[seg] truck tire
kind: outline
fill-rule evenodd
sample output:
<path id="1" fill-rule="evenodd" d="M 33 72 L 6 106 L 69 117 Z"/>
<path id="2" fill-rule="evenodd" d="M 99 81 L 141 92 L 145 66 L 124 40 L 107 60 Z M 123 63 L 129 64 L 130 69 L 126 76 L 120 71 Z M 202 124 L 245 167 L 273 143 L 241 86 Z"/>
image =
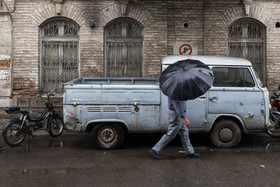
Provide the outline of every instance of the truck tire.
<path id="1" fill-rule="evenodd" d="M 234 121 L 230 120 L 223 120 L 219 121 L 215 124 L 210 133 L 210 137 L 213 144 L 217 147 L 223 147 L 225 148 L 237 146 L 240 143 L 241 139 L 241 131 L 238 125 Z"/>
<path id="2" fill-rule="evenodd" d="M 112 123 L 100 123 L 102 124 L 97 124 L 92 130 L 91 135 L 91 139 L 94 146 L 95 147 L 99 149 L 103 149 L 106 150 L 118 148 L 121 146 L 124 140 L 124 137 L 125 133 L 124 129 L 121 125 Z"/>

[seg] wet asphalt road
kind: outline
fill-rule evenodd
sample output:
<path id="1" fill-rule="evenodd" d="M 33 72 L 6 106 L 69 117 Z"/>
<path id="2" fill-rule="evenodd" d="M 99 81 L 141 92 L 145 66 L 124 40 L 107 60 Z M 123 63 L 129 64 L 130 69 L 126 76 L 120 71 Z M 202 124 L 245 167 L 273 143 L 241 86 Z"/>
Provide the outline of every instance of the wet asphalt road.
<path id="1" fill-rule="evenodd" d="M 280 156 L 280 140 L 270 138 L 266 134 L 252 135 L 244 137 L 239 147 L 228 149 L 219 149 L 212 146 L 208 137 L 203 135 L 191 135 L 191 139 L 196 151 L 200 153 L 201 157 L 197 159 L 185 159 L 184 154 L 179 152 L 182 150 L 179 138 L 170 143 L 163 151 L 161 155 L 165 158 L 159 161 L 152 158 L 148 151 L 159 139 L 162 135 L 140 135 L 130 136 L 123 149 L 107 151 L 93 149 L 89 139 L 89 134 L 83 134 L 67 132 L 60 137 L 53 138 L 44 133 L 30 140 L 26 139 L 24 143 L 18 147 L 10 147 L 4 144 L 1 137 L 0 145 L 4 145 L 4 151 L 0 152 L 0 165 L 1 169 L 0 178 L 0 186 L 116 186 L 230 186 L 280 186 L 280 164 L 279 160 Z"/>

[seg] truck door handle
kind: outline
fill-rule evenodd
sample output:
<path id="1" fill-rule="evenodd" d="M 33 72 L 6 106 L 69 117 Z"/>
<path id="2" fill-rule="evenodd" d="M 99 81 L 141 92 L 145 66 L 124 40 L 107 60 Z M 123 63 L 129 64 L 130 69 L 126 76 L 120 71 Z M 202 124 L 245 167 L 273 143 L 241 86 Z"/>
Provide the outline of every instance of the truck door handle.
<path id="1" fill-rule="evenodd" d="M 210 97 L 209 100 L 213 102 L 214 101 L 218 101 L 218 98 L 216 97 Z"/>

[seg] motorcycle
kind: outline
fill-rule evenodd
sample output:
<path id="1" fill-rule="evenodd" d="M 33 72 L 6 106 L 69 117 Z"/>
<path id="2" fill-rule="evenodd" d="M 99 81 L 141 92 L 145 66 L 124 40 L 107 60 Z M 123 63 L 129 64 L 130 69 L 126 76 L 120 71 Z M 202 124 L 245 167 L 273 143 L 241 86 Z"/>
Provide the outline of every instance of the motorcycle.
<path id="1" fill-rule="evenodd" d="M 59 136 L 62 134 L 64 127 L 63 119 L 55 111 L 53 105 L 50 100 L 50 97 L 55 95 L 56 91 L 54 90 L 47 94 L 47 101 L 44 101 L 46 107 L 42 110 L 38 111 L 34 110 L 32 111 L 26 110 L 22 110 L 18 107 L 6 107 L 5 112 L 9 114 L 21 114 L 19 118 L 8 122 L 3 129 L 2 134 L 3 139 L 7 144 L 11 146 L 15 146 L 21 144 L 25 139 L 27 135 L 32 136 L 36 130 L 41 130 L 46 129 L 50 136 L 54 137 Z"/>
<path id="2" fill-rule="evenodd" d="M 273 137 L 274 138 L 280 138 L 280 97 L 278 93 L 274 92 L 270 99 L 271 104 L 271 108 L 269 120 L 270 120 L 270 124 L 267 128 L 266 130 L 269 136 Z M 278 87 L 278 90 L 280 90 L 280 84 Z"/>
<path id="3" fill-rule="evenodd" d="M 271 103 L 272 111 L 279 111 L 280 113 L 280 98 L 278 93 L 274 92 L 270 99 Z"/>

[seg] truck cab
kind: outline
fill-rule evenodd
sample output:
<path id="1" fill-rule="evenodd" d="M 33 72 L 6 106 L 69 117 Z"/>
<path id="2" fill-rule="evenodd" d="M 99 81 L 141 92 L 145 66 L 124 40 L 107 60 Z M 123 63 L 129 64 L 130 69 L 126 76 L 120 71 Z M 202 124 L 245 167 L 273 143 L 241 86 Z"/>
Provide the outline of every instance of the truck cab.
<path id="1" fill-rule="evenodd" d="M 168 56 L 162 60 L 162 68 L 163 70 L 169 65 L 180 60 L 189 59 L 199 60 L 207 65 L 212 69 L 214 76 L 214 82 L 210 90 L 203 95 L 193 100 L 187 101 L 187 116 L 190 121 L 190 132 L 200 132 L 209 133 L 213 144 L 218 147 L 232 147 L 238 145 L 241 139 L 241 133 L 264 132 L 265 126 L 269 125 L 269 93 L 254 70 L 250 61 L 245 59 L 226 57 L 200 56 Z"/>

